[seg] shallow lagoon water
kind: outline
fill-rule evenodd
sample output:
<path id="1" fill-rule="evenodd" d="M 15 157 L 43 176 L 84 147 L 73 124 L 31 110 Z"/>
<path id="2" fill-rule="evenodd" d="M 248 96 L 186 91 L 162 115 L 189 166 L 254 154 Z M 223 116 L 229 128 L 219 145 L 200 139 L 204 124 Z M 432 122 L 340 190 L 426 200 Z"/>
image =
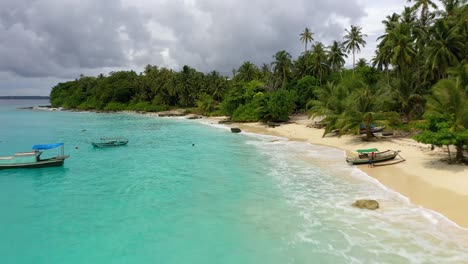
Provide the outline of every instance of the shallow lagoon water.
<path id="1" fill-rule="evenodd" d="M 104 114 L 81 112 L 18 110 L 17 106 L 47 103 L 34 101 L 0 101 L 0 156 L 28 150 L 36 143 L 65 142 L 69 158 L 63 167 L 28 170 L 0 170 L 0 263 L 468 263 L 467 230 L 459 228 L 442 216 L 409 203 L 404 197 L 387 189 L 360 171 L 344 164 L 342 151 L 283 139 L 245 133 L 233 135 L 224 127 L 194 120 L 159 118 L 133 114 Z M 128 146 L 108 149 L 94 149 L 89 142 L 101 136 L 126 136 L 130 141 Z M 383 205 L 379 211 L 362 211 L 349 206 L 358 198 L 376 198 Z"/>

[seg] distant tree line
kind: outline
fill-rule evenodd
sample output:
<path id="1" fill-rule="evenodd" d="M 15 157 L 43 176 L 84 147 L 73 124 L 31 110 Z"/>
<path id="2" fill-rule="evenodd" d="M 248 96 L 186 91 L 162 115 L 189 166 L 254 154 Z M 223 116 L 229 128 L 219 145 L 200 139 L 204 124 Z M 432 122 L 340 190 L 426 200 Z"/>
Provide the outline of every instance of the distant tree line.
<path id="1" fill-rule="evenodd" d="M 315 117 L 324 116 L 325 133 L 337 131 L 341 134 L 357 133 L 364 128 L 367 132 L 367 138 L 372 138 L 371 125 L 386 125 L 390 127 L 412 128 L 424 131 L 415 137 L 418 141 L 439 146 L 446 145 L 456 145 L 456 159 L 461 161 L 468 141 L 468 7 L 465 0 L 442 0 L 440 8 L 429 0 L 414 0 L 412 6 L 406 7 L 402 13 L 389 15 L 382 22 L 385 26 L 385 33 L 378 38 L 378 45 L 373 59 L 369 62 L 361 58 L 356 61 L 356 56 L 367 43 L 361 27 L 353 25 L 345 31 L 343 41 L 334 41 L 329 45 L 314 40 L 312 31 L 306 27 L 298 38 L 304 45 L 304 52 L 295 59 L 284 49 L 273 55 L 273 62 L 259 65 L 246 61 L 238 69 L 233 69 L 231 79 L 216 72 L 204 73 L 185 65 L 180 72 L 148 64 L 143 72 L 125 71 L 112 72 L 107 76 L 87 77 L 83 76 L 73 81 L 58 84 L 52 89 L 50 97 L 53 106 L 88 110 L 92 109 L 114 111 L 125 110 L 148 111 L 161 111 L 177 107 L 190 108 L 206 115 L 227 115 L 234 121 L 286 121 L 293 112 L 306 112 Z M 343 69 L 347 55 L 352 55 L 353 69 Z"/>

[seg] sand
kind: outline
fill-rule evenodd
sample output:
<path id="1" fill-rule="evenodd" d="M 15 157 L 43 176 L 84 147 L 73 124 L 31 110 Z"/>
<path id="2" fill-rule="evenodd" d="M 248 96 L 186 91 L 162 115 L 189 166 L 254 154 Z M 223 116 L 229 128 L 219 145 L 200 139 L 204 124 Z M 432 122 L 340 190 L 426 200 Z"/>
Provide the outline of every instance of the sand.
<path id="1" fill-rule="evenodd" d="M 291 140 L 304 141 L 312 144 L 328 146 L 344 150 L 349 154 L 355 153 L 355 149 L 376 148 L 381 150 L 401 150 L 401 155 L 406 161 L 393 165 L 369 168 L 365 165 L 360 165 L 359 168 L 389 188 L 400 193 L 409 198 L 412 203 L 416 204 L 443 214 L 461 227 L 468 228 L 468 166 L 461 164 L 449 164 L 443 160 L 448 158 L 446 149 L 438 148 L 431 150 L 430 145 L 422 144 L 408 138 L 382 138 L 374 142 L 363 142 L 360 137 L 348 135 L 340 137 L 332 136 L 322 137 L 324 130 L 307 127 L 314 122 L 303 115 L 292 117 L 291 123 L 272 128 L 260 123 L 247 123 L 231 124 L 230 127 L 238 127 L 247 132 L 279 136 L 288 138 Z M 214 118 L 212 122 L 216 122 L 220 119 Z"/>

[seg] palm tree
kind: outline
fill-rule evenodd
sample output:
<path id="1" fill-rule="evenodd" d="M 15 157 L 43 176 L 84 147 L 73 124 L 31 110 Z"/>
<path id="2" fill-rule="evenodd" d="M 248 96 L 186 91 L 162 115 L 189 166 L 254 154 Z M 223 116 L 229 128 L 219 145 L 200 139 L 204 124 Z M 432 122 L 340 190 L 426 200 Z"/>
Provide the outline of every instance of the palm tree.
<path id="1" fill-rule="evenodd" d="M 345 110 L 337 122 L 337 126 L 340 130 L 339 135 L 351 133 L 354 134 L 359 134 L 362 127 L 366 128 L 366 139 L 368 140 L 374 137 L 374 135 L 371 130 L 371 125 L 377 123 L 386 124 L 388 120 L 399 118 L 398 114 L 394 112 L 383 112 L 382 109 L 383 102 L 387 100 L 384 94 L 380 93 L 380 91 L 375 88 L 362 83 L 362 87 L 356 90 L 348 97 L 346 105 L 346 112 Z"/>
<path id="2" fill-rule="evenodd" d="M 448 128 L 450 132 L 456 135 L 465 135 L 467 138 L 468 120 L 468 65 L 461 65 L 456 68 L 457 78 L 444 79 L 439 81 L 432 89 L 432 93 L 428 98 L 427 105 L 426 103 L 427 114 L 434 114 L 445 117 L 444 118 L 449 127 Z M 457 160 L 463 160 L 463 145 L 468 143 L 468 139 L 455 136 L 455 140 L 452 141 L 456 145 L 457 151 L 456 156 Z"/>
<path id="3" fill-rule="evenodd" d="M 205 84 L 207 89 L 208 95 L 212 96 L 212 98 L 218 102 L 222 100 L 223 95 L 227 89 L 227 80 L 216 71 L 213 71 L 207 75 L 206 78 L 207 83 Z"/>
<path id="4" fill-rule="evenodd" d="M 428 42 L 427 58 L 426 62 L 431 70 L 437 70 L 439 75 L 438 77 L 445 77 L 447 73 L 447 68 L 455 66 L 459 63 L 459 58 L 462 59 L 462 53 L 464 52 L 465 44 L 463 40 L 463 37 L 458 34 L 458 28 L 456 27 L 449 28 L 447 21 L 442 19 L 440 19 L 435 22 L 434 26 L 431 30 L 431 37 Z"/>
<path id="5" fill-rule="evenodd" d="M 328 58 L 328 62 L 330 66 L 331 69 L 335 71 L 339 71 L 341 77 L 342 79 L 342 75 L 341 70 L 345 63 L 345 59 L 343 59 L 347 57 L 343 49 L 343 45 L 340 43 L 336 41 L 334 41 L 332 45 L 329 47 Z"/>
<path id="6" fill-rule="evenodd" d="M 288 82 L 290 75 L 292 64 L 292 58 L 290 54 L 284 50 L 278 52 L 272 57 L 276 60 L 272 63 L 274 67 L 274 68 L 273 72 L 278 81 L 277 83 L 282 85 L 280 87 L 284 87 L 287 82 Z"/>
<path id="7" fill-rule="evenodd" d="M 367 35 L 361 33 L 361 28 L 357 26 L 351 25 L 351 29 L 349 32 L 346 28 L 346 33 L 347 33 L 344 37 L 345 41 L 343 43 L 345 47 L 345 48 L 348 52 L 352 51 L 353 53 L 353 75 L 354 73 L 355 61 L 355 57 L 356 49 L 359 53 L 360 52 L 360 48 L 365 46 L 366 45 L 366 41 L 364 39 Z"/>
<path id="8" fill-rule="evenodd" d="M 324 117 L 321 123 L 325 124 L 325 130 L 322 136 L 324 137 L 326 134 L 338 128 L 337 124 L 340 119 L 341 115 L 346 111 L 346 100 L 349 94 L 348 88 L 342 84 L 338 86 L 331 82 L 327 82 L 324 86 L 321 86 L 316 89 L 315 92 L 317 99 L 312 99 L 307 103 L 308 113 L 309 117 Z"/>
<path id="9" fill-rule="evenodd" d="M 313 75 L 318 76 L 320 81 L 320 86 L 322 83 L 322 79 L 329 71 L 329 67 L 327 63 L 327 57 L 325 49 L 322 43 L 318 42 L 313 46 L 313 50 L 311 56 L 311 64 L 308 68 L 307 70 L 313 74 Z"/>
<path id="10" fill-rule="evenodd" d="M 368 66 L 368 63 L 366 59 L 362 58 L 360 58 L 356 64 L 357 67 L 360 68 Z"/>
<path id="11" fill-rule="evenodd" d="M 307 52 L 307 46 L 308 42 L 312 42 L 314 40 L 313 35 L 314 33 L 310 31 L 310 30 L 307 26 L 302 33 L 300 35 L 300 41 L 303 43 L 305 43 L 305 52 Z"/>
<path id="12" fill-rule="evenodd" d="M 375 55 L 373 59 L 372 58 L 373 63 L 373 67 L 375 67 L 380 70 L 385 70 L 387 77 L 387 81 L 389 84 L 389 73 L 388 68 L 391 63 L 392 54 L 393 50 L 388 36 L 390 31 L 393 29 L 400 19 L 400 15 L 393 13 L 392 16 L 388 16 L 382 22 L 385 26 L 385 34 L 376 39 L 381 41 L 378 43 L 377 48 L 375 51 Z"/>
<path id="13" fill-rule="evenodd" d="M 441 11 L 437 11 L 438 14 L 441 15 L 446 18 L 450 18 L 454 16 L 458 11 L 458 9 L 468 1 L 465 0 L 442 0 L 440 1 L 444 8 L 443 9 L 445 10 Z"/>
<path id="14" fill-rule="evenodd" d="M 414 47 L 414 42 L 411 36 L 411 28 L 408 24 L 404 23 L 394 23 L 394 27 L 387 34 L 387 44 L 391 51 L 391 62 L 399 71 L 401 75 L 415 59 L 416 51 Z"/>
<path id="15" fill-rule="evenodd" d="M 250 61 L 246 61 L 241 65 L 237 71 L 237 74 L 235 79 L 238 80 L 242 81 L 247 82 L 257 79 L 258 79 L 259 75 L 259 71 L 257 67 L 252 63 Z"/>
<path id="16" fill-rule="evenodd" d="M 421 11 L 420 16 L 423 27 L 426 27 L 427 25 L 428 18 L 429 14 L 429 7 L 431 7 L 435 9 L 437 8 L 437 5 L 433 2 L 435 1 L 427 0 L 408 0 L 408 4 L 410 2 L 415 2 L 411 9 L 415 10 L 421 9 Z"/>

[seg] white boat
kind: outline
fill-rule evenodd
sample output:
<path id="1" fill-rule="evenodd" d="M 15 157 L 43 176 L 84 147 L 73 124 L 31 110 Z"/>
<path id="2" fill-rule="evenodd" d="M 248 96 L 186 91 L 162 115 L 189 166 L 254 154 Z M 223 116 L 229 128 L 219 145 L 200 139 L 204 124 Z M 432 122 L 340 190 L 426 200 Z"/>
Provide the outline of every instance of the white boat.
<path id="1" fill-rule="evenodd" d="M 61 166 L 64 164 L 64 160 L 70 156 L 68 155 L 64 155 L 64 143 L 56 143 L 52 144 L 47 144 L 35 145 L 32 147 L 33 151 L 27 152 L 20 152 L 15 154 L 11 156 L 0 156 L 0 169 L 25 168 L 35 168 L 46 167 Z M 43 159 L 40 158 L 44 150 L 54 149 L 59 147 L 61 148 L 60 154 L 54 157 Z"/>

